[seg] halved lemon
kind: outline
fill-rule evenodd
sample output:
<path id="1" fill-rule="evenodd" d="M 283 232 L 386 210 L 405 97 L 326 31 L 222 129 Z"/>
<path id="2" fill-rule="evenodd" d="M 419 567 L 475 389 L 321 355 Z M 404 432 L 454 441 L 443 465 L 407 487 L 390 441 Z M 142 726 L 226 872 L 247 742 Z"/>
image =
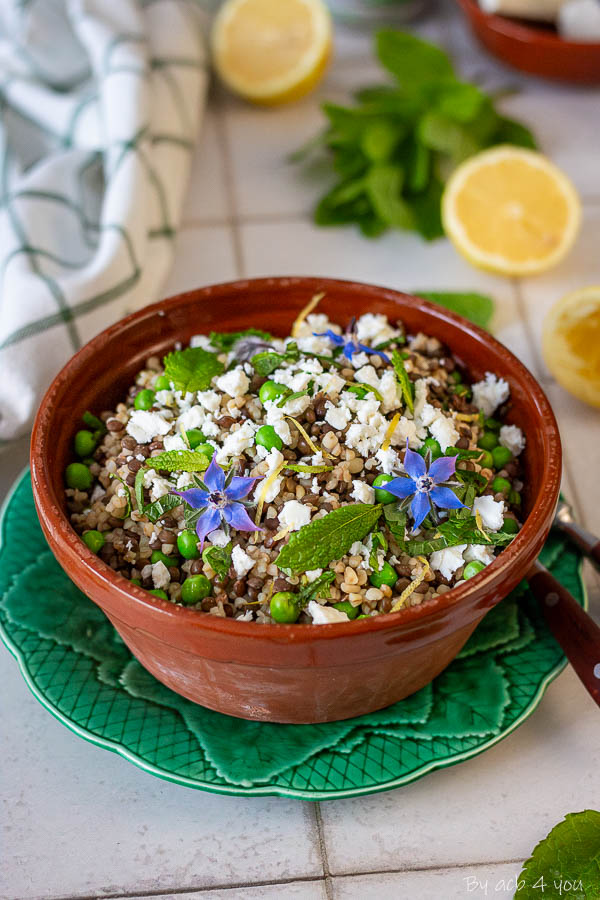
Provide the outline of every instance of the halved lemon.
<path id="1" fill-rule="evenodd" d="M 549 312 L 544 323 L 542 345 L 546 364 L 558 382 L 568 391 L 583 401 L 600 408 L 600 284 L 570 293 L 561 299 Z"/>
<path id="2" fill-rule="evenodd" d="M 442 200 L 442 218 L 445 231 L 460 253 L 476 266 L 510 276 L 530 275 L 544 271 L 559 262 L 573 245 L 580 226 L 581 208 L 578 195 L 570 180 L 545 156 L 537 152 L 508 145 L 501 145 L 473 156 L 460 165 L 449 179 Z"/>
<path id="3" fill-rule="evenodd" d="M 331 17 L 322 0 L 226 0 L 216 17 L 213 26 L 211 40 L 214 64 L 223 81 L 235 92 L 254 102 L 265 104 L 275 104 L 297 99 L 310 91 L 322 77 L 330 56 L 332 40 Z"/>

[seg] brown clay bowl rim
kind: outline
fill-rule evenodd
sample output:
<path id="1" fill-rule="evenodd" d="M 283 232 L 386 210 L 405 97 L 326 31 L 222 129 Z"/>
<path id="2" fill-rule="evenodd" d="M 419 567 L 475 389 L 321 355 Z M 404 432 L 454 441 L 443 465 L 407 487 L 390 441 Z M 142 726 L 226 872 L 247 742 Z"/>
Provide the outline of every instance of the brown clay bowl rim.
<path id="1" fill-rule="evenodd" d="M 486 12 L 481 9 L 476 0 L 457 0 L 469 18 L 477 20 L 486 26 L 488 30 L 501 34 L 506 38 L 533 45 L 545 45 L 545 48 L 555 50 L 559 47 L 568 48 L 574 52 L 579 51 L 583 48 L 600 53 L 600 42 L 588 42 L 568 40 L 549 30 L 508 17 Z"/>
<path id="2" fill-rule="evenodd" d="M 553 515 L 560 488 L 562 453 L 557 423 L 546 395 L 532 374 L 508 349 L 488 333 L 455 313 L 420 298 L 382 286 L 348 280 L 299 276 L 284 276 L 241 280 L 216 284 L 170 297 L 128 315 L 100 333 L 80 349 L 56 376 L 42 400 L 33 426 L 30 461 L 34 493 L 38 515 L 74 569 L 81 567 L 90 570 L 95 583 L 117 594 L 121 600 L 177 620 L 183 625 L 199 627 L 209 632 L 244 637 L 270 634 L 277 642 L 303 643 L 377 631 L 409 631 L 427 617 L 443 613 L 486 586 L 500 584 L 505 573 L 513 566 L 519 567 L 521 578 L 526 574 L 531 545 L 539 532 Z M 295 624 L 271 625 L 212 616 L 157 598 L 116 573 L 87 547 L 72 527 L 62 507 L 63 499 L 53 487 L 47 461 L 41 449 L 52 415 L 52 408 L 55 396 L 65 383 L 72 382 L 85 368 L 86 360 L 102 350 L 104 343 L 118 335 L 125 325 L 161 314 L 194 296 L 195 300 L 216 301 L 220 295 L 247 289 L 249 285 L 261 290 L 277 287 L 284 291 L 287 285 L 302 286 L 310 296 L 318 291 L 336 288 L 379 299 L 395 300 L 409 298 L 417 309 L 458 327 L 472 338 L 484 344 L 516 372 L 527 385 L 544 420 L 548 448 L 544 457 L 538 497 L 521 530 L 509 545 L 483 571 L 452 590 L 422 604 L 376 617 L 313 627 Z"/>

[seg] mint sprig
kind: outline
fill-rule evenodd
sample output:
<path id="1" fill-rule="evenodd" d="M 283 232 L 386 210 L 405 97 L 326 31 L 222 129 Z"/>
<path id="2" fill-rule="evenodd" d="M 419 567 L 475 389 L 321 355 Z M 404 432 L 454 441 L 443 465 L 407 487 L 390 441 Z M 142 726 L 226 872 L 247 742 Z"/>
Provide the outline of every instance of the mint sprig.
<path id="1" fill-rule="evenodd" d="M 392 363 L 401 391 L 403 399 L 407 408 L 414 414 L 414 389 L 404 365 L 404 361 L 400 353 L 395 349 L 391 356 Z"/>
<path id="2" fill-rule="evenodd" d="M 292 535 L 287 545 L 283 547 L 277 558 L 276 563 L 280 568 L 295 574 L 327 566 L 331 561 L 339 559 L 346 554 L 354 542 L 362 540 L 373 528 L 379 518 L 382 508 L 381 504 L 360 504 L 347 505 L 332 511 L 322 518 L 313 520 Z"/>
<path id="3" fill-rule="evenodd" d="M 178 391 L 185 392 L 205 391 L 209 388 L 214 377 L 221 374 L 224 370 L 224 365 L 218 360 L 217 355 L 201 348 L 197 347 L 172 352 L 164 358 L 165 375 Z"/>
<path id="4" fill-rule="evenodd" d="M 232 559 L 232 543 L 230 542 L 224 547 L 219 547 L 214 545 L 206 546 L 202 553 L 202 558 L 204 562 L 211 566 L 219 578 L 223 579 L 226 578 L 230 568 Z"/>
<path id="5" fill-rule="evenodd" d="M 210 461 L 204 454 L 191 450 L 171 450 L 162 453 L 148 459 L 146 463 L 146 468 L 151 468 L 157 470 L 165 470 L 171 472 L 186 472 L 190 473 L 197 472 L 202 472 L 208 468 Z"/>
<path id="6" fill-rule="evenodd" d="M 538 900 L 541 896 L 549 900 L 563 900 L 567 896 L 581 900 L 596 900 L 600 895 L 600 811 L 588 809 L 581 812 L 567 814 L 534 849 L 530 858 L 526 861 L 517 881 L 516 897 L 520 900 Z"/>

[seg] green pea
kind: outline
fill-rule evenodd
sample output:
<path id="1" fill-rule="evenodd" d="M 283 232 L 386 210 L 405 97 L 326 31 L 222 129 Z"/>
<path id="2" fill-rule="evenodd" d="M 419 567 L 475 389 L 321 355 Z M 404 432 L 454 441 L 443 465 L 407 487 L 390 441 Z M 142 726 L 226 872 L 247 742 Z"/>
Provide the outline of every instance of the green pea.
<path id="1" fill-rule="evenodd" d="M 362 614 L 358 616 L 357 619 L 363 619 L 370 618 L 370 616 L 366 614 Z"/>
<path id="2" fill-rule="evenodd" d="M 460 384 L 462 381 L 462 377 L 461 373 L 457 370 L 455 370 L 451 373 L 450 377 L 452 381 L 456 384 Z"/>
<path id="3" fill-rule="evenodd" d="M 372 585 L 379 589 L 384 584 L 392 587 L 395 585 L 398 579 L 398 575 L 390 564 L 384 561 L 382 568 L 379 572 L 374 572 L 371 574 L 369 579 Z"/>
<path id="4" fill-rule="evenodd" d="M 166 375 L 159 375 L 156 380 L 154 386 L 155 391 L 169 390 L 171 386 L 170 381 Z"/>
<path id="5" fill-rule="evenodd" d="M 509 463 L 513 458 L 510 450 L 503 446 L 497 446 L 492 449 L 492 455 L 495 468 L 500 469 Z"/>
<path id="6" fill-rule="evenodd" d="M 340 611 L 346 613 L 349 619 L 352 620 L 358 617 L 360 611 L 360 607 L 355 607 L 348 601 L 344 601 L 337 603 L 333 604 L 333 608 Z"/>
<path id="7" fill-rule="evenodd" d="M 149 410 L 154 405 L 155 397 L 154 391 L 149 389 L 144 389 L 139 391 L 134 400 L 134 407 L 138 410 Z"/>
<path id="8" fill-rule="evenodd" d="M 181 602 L 187 605 L 195 604 L 199 602 L 210 594 L 212 590 L 212 583 L 204 574 L 199 574 L 187 577 L 181 587 Z"/>
<path id="9" fill-rule="evenodd" d="M 444 456 L 458 456 L 461 452 L 459 448 L 452 446 L 451 446 L 446 449 Z"/>
<path id="10" fill-rule="evenodd" d="M 378 486 L 393 480 L 393 475 L 381 474 L 374 479 L 373 486 L 375 489 L 375 499 L 377 503 L 380 503 L 385 505 L 393 502 L 397 502 L 399 500 L 396 496 L 389 492 L 378 488 Z"/>
<path id="11" fill-rule="evenodd" d="M 80 457 L 90 457 L 93 453 L 97 445 L 97 441 L 93 433 L 88 430 L 81 430 L 76 433 L 74 440 L 74 447 L 76 454 Z"/>
<path id="12" fill-rule="evenodd" d="M 153 564 L 161 562 L 168 567 L 173 567 L 177 566 L 177 559 L 169 556 L 158 550 L 152 552 L 150 559 L 151 563 Z"/>
<path id="13" fill-rule="evenodd" d="M 141 583 L 140 579 L 136 578 L 132 578 L 131 580 L 130 578 L 130 583 L 141 587 Z"/>
<path id="14" fill-rule="evenodd" d="M 511 490 L 508 498 L 511 505 L 520 506 L 521 502 L 521 497 L 520 493 L 515 490 Z"/>
<path id="15" fill-rule="evenodd" d="M 433 460 L 437 459 L 443 455 L 439 442 L 432 438 L 427 438 L 424 442 L 422 446 L 418 451 L 421 456 L 425 457 L 428 450 L 431 452 L 431 456 Z"/>
<path id="16" fill-rule="evenodd" d="M 283 442 L 272 425 L 264 425 L 257 431 L 255 440 L 256 444 L 262 446 L 268 450 L 274 449 L 281 450 L 283 446 Z"/>
<path id="17" fill-rule="evenodd" d="M 105 543 L 104 535 L 97 530 L 90 530 L 85 532 L 82 536 L 84 542 L 93 553 L 97 553 L 101 550 Z"/>
<path id="18" fill-rule="evenodd" d="M 488 451 L 492 451 L 498 444 L 498 437 L 494 432 L 490 431 L 484 431 L 478 442 L 478 447 Z"/>
<path id="19" fill-rule="evenodd" d="M 509 517 L 505 517 L 503 521 L 502 531 L 506 533 L 512 534 L 516 534 L 520 529 L 519 523 L 513 518 Z"/>
<path id="20" fill-rule="evenodd" d="M 189 445 L 191 449 L 195 449 L 207 441 L 203 433 L 199 429 L 193 428 L 186 431 L 186 435 Z"/>
<path id="21" fill-rule="evenodd" d="M 74 462 L 69 464 L 66 468 L 65 473 L 65 480 L 68 487 L 74 489 L 85 491 L 91 487 L 93 479 L 90 471 L 88 467 L 82 463 L 78 462 Z"/>
<path id="22" fill-rule="evenodd" d="M 81 460 L 84 465 L 88 467 L 95 463 L 95 459 L 92 457 L 86 457 Z"/>
<path id="23" fill-rule="evenodd" d="M 201 443 L 196 449 L 195 447 L 196 451 L 207 457 L 211 461 L 215 451 L 215 447 L 208 443 Z"/>
<path id="24" fill-rule="evenodd" d="M 286 386 L 268 379 L 259 389 L 259 399 L 263 404 L 267 401 L 274 400 L 284 394 L 288 389 Z"/>
<path id="25" fill-rule="evenodd" d="M 187 530 L 179 533 L 177 540 L 177 546 L 180 553 L 185 559 L 196 559 L 200 557 L 200 552 L 197 546 L 198 538 L 195 532 Z"/>
<path id="26" fill-rule="evenodd" d="M 290 624 L 296 622 L 300 611 L 298 606 L 297 599 L 293 593 L 289 592 L 277 592 L 272 597 L 270 603 L 270 615 L 277 623 L 284 624 Z"/>
<path id="27" fill-rule="evenodd" d="M 491 485 L 494 492 L 500 492 L 508 494 L 511 489 L 511 483 L 505 478 L 498 476 L 496 476 L 493 480 Z"/>
<path id="28" fill-rule="evenodd" d="M 465 398 L 469 398 L 471 394 L 471 389 L 466 385 L 462 384 L 458 384 L 455 389 L 455 394 L 460 397 L 460 396 L 464 396 Z"/>
<path id="29" fill-rule="evenodd" d="M 493 458 L 493 454 L 486 450 L 483 450 L 480 457 L 477 461 L 482 468 L 492 468 L 494 464 Z"/>
<path id="30" fill-rule="evenodd" d="M 165 600 L 169 600 L 169 598 L 167 594 L 164 590 L 160 589 L 151 589 L 153 590 L 149 590 L 149 593 L 157 597 Z"/>
<path id="31" fill-rule="evenodd" d="M 498 432 L 502 426 L 502 422 L 493 418 L 485 418 L 484 423 L 486 430 L 489 430 Z"/>
<path id="32" fill-rule="evenodd" d="M 463 578 L 467 580 L 473 577 L 485 568 L 485 564 L 478 560 L 473 560 L 466 564 L 463 570 Z"/>

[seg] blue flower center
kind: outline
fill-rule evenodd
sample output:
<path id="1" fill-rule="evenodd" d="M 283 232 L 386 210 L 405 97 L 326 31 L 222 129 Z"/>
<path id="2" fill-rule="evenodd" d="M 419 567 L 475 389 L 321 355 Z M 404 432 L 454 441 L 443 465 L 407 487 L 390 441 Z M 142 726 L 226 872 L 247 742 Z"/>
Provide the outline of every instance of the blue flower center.
<path id="1" fill-rule="evenodd" d="M 416 480 L 416 489 L 418 492 L 429 493 L 434 486 L 434 482 L 432 478 L 427 475 L 423 475 Z"/>
<path id="2" fill-rule="evenodd" d="M 218 508 L 222 508 L 227 505 L 227 499 L 224 494 L 218 491 L 214 491 L 209 494 L 209 501 L 213 506 Z"/>

